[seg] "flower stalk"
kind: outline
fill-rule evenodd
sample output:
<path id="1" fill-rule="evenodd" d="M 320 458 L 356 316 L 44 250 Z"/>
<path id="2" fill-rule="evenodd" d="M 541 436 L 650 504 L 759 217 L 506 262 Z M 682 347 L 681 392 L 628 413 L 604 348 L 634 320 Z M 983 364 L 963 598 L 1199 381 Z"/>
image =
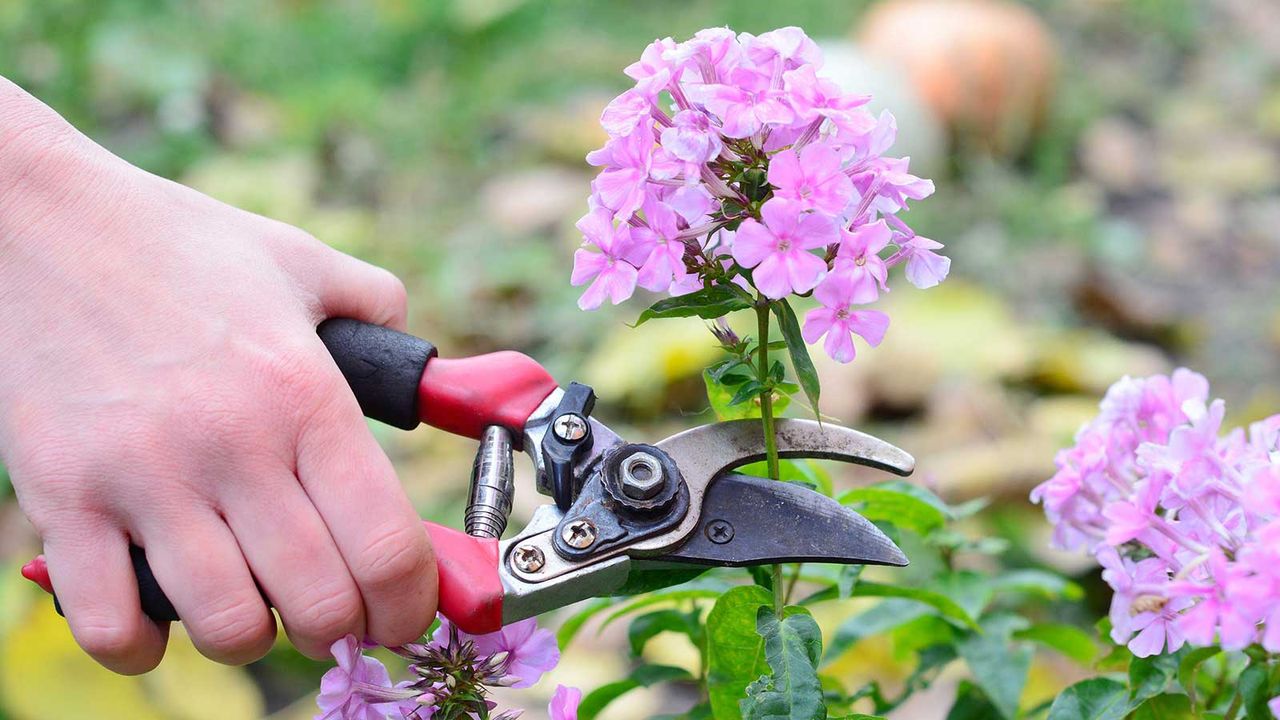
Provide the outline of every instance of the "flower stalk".
<path id="1" fill-rule="evenodd" d="M 761 419 L 766 451 L 766 461 L 769 478 L 775 481 L 781 481 L 772 402 L 773 388 L 767 380 L 769 376 L 769 317 L 771 302 L 761 294 L 755 304 L 758 326 L 758 343 L 757 352 L 758 374 L 764 384 L 760 394 Z M 775 612 L 780 618 L 785 601 L 781 564 L 774 564 L 771 568 L 773 602 Z"/>

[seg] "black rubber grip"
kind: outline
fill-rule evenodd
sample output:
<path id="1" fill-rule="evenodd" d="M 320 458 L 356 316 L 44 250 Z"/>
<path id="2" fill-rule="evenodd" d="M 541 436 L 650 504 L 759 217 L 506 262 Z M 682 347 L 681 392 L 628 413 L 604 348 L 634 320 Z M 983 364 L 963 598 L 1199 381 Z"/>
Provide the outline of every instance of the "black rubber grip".
<path id="1" fill-rule="evenodd" d="M 351 388 L 364 414 L 368 417 L 402 429 L 411 430 L 419 424 L 418 399 L 420 382 L 427 362 L 436 355 L 436 348 L 425 340 L 387 328 L 347 318 L 333 318 L 320 323 L 317 331 Z"/>

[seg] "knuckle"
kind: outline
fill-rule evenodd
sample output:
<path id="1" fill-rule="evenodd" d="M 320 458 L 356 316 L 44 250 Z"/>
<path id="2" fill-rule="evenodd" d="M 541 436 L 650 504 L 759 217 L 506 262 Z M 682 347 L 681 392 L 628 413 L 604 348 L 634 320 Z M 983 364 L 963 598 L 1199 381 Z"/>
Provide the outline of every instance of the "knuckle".
<path id="1" fill-rule="evenodd" d="M 306 405 L 322 400 L 332 394 L 334 383 L 333 372 L 316 361 L 312 354 L 299 350 L 286 350 L 273 354 L 264 361 L 265 367 L 264 371 L 265 379 L 271 393 L 278 397 L 287 398 L 295 404 Z"/>
<path id="2" fill-rule="evenodd" d="M 360 568 L 359 577 L 363 584 L 378 589 L 390 588 L 415 579 L 425 573 L 430 564 L 430 553 L 425 531 L 419 523 L 385 526 L 371 534 L 369 543 L 361 554 L 356 566 Z"/>
<path id="3" fill-rule="evenodd" d="M 286 619 L 293 628 L 302 635 L 328 642 L 359 629 L 363 608 L 360 598 L 353 588 L 345 587 L 336 587 L 331 583 L 316 587 L 302 599 L 299 610 L 291 617 Z"/>
<path id="4" fill-rule="evenodd" d="M 295 252 L 299 250 L 314 249 L 318 246 L 325 246 L 317 238 L 307 231 L 284 222 L 255 215 L 256 220 L 265 223 L 264 235 L 273 243 L 277 245 L 286 252 Z"/>
<path id="5" fill-rule="evenodd" d="M 190 391 L 181 406 L 179 417 L 172 428 L 190 442 L 195 442 L 198 448 L 205 448 L 221 454 L 227 447 L 240 446 L 247 439 L 246 434 L 251 433 L 250 413 L 243 407 L 244 403 L 233 399 L 226 389 L 212 385 Z"/>
<path id="6" fill-rule="evenodd" d="M 27 441 L 21 444 L 9 460 L 10 469 L 16 475 L 39 477 L 42 481 L 57 482 L 82 474 L 83 469 L 77 459 L 87 454 L 84 447 L 78 448 L 68 439 L 53 435 L 44 434 L 37 431 L 28 436 Z"/>
<path id="7" fill-rule="evenodd" d="M 77 642 L 85 652 L 95 658 L 105 662 L 116 662 L 126 659 L 135 654 L 142 645 L 143 639 L 139 628 L 133 627 L 127 622 L 102 618 L 83 618 L 75 625 L 73 634 Z"/>
<path id="8" fill-rule="evenodd" d="M 378 272 L 381 277 L 382 291 L 385 301 L 391 310 L 396 314 L 407 308 L 408 300 L 407 288 L 401 279 L 386 269 L 379 268 Z"/>
<path id="9" fill-rule="evenodd" d="M 21 458 L 15 458 L 9 467 L 19 505 L 41 538 L 48 538 L 59 529 L 74 528 L 83 533 L 87 528 L 100 528 L 104 522 L 108 504 L 101 488 L 103 473 L 94 469 L 101 466 L 95 459 L 95 451 L 88 448 L 74 448 L 63 442 L 36 443 L 44 446 Z"/>
<path id="10" fill-rule="evenodd" d="M 235 596 L 224 598 L 203 612 L 198 613 L 192 625 L 192 633 L 204 650 L 213 652 L 220 656 L 240 660 L 253 660 L 265 653 L 273 636 L 274 628 L 260 598 Z"/>

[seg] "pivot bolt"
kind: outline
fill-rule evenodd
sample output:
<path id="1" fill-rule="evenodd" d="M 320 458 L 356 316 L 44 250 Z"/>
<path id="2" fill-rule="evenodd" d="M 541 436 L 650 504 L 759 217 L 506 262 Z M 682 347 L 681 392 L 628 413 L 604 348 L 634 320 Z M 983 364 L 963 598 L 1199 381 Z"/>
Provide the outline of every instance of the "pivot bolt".
<path id="1" fill-rule="evenodd" d="M 647 500 L 653 497 L 663 488 L 665 479 L 662 466 L 658 459 L 646 452 L 637 452 L 624 459 L 620 466 L 623 493 L 635 500 Z"/>
<path id="2" fill-rule="evenodd" d="M 513 552 L 513 561 L 517 569 L 526 573 L 537 573 L 545 566 L 545 557 L 541 549 L 532 545 L 526 544 L 517 546 Z"/>
<path id="3" fill-rule="evenodd" d="M 730 523 L 722 519 L 715 519 L 708 523 L 705 528 L 704 533 L 709 540 L 715 544 L 725 544 L 731 541 L 734 536 L 734 528 Z"/>
<path id="4" fill-rule="evenodd" d="M 562 531 L 562 538 L 566 544 L 576 549 L 586 549 L 596 542 L 597 530 L 594 524 L 588 520 L 582 519 L 569 522 Z"/>
<path id="5" fill-rule="evenodd" d="M 558 439 L 568 442 L 575 442 L 585 437 L 588 427 L 586 420 L 581 416 L 575 413 L 565 413 L 556 418 L 553 425 L 553 431 Z"/>

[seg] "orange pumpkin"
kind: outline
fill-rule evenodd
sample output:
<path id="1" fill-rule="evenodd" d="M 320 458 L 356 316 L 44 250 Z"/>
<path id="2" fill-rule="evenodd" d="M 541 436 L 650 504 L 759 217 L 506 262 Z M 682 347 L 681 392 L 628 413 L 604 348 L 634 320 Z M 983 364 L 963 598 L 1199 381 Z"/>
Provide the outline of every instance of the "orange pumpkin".
<path id="1" fill-rule="evenodd" d="M 901 65 L 924 100 L 960 143 L 973 143 L 997 153 L 1018 151 L 1043 120 L 1053 89 L 1057 65 L 1056 45 L 1043 22 L 1029 8 L 1004 0 L 889 0 L 873 7 L 864 18 L 856 39 L 869 56 Z"/>

